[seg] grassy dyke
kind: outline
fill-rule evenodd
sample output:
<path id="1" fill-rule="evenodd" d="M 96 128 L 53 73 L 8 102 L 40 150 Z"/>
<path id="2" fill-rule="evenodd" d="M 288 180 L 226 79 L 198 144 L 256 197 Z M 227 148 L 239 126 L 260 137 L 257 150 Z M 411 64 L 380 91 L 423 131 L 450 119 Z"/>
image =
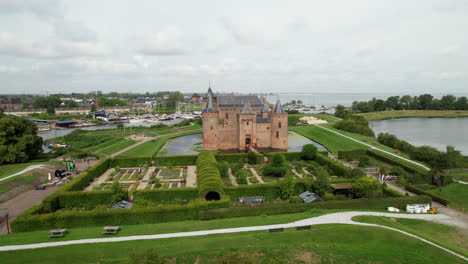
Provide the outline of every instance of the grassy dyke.
<path id="1" fill-rule="evenodd" d="M 295 132 L 304 136 L 322 145 L 326 148 L 332 153 L 336 155 L 338 154 L 338 151 L 343 150 L 368 149 L 368 147 L 359 143 L 340 136 L 336 134 L 330 132 L 314 125 L 310 125 L 306 126 L 301 126 L 289 127 L 289 130 Z"/>
<path id="2" fill-rule="evenodd" d="M 304 259 L 311 259 L 323 263 L 360 263 L 364 261 L 368 263 L 451 263 L 456 264 L 465 262 L 459 258 L 444 251 L 414 238 L 406 236 L 400 233 L 376 227 L 355 226 L 351 225 L 328 224 L 315 226 L 310 230 L 297 231 L 289 229 L 284 232 L 270 233 L 263 231 L 236 233 L 227 235 L 223 234 L 185 238 L 131 241 L 108 243 L 75 245 L 29 250 L 22 250 L 20 255 L 17 251 L 0 252 L 2 263 L 35 263 L 39 258 L 42 264 L 57 263 L 57 259 L 64 263 L 94 263 L 124 263 L 132 252 L 142 252 L 151 248 L 163 256 L 170 258 L 175 258 L 176 263 L 221 263 L 216 259 L 232 252 L 238 252 L 240 258 L 245 259 L 247 255 L 254 258 L 253 263 L 304 263 Z"/>
<path id="3" fill-rule="evenodd" d="M 8 164 L 0 165 L 0 178 L 6 177 L 19 172 L 31 165 L 47 164 L 60 165 L 63 163 L 59 161 L 30 161 L 32 162 L 13 164 Z M 6 183 L 8 181 L 0 181 L 0 184 Z"/>
<path id="4" fill-rule="evenodd" d="M 437 188 L 432 190 L 428 190 L 425 192 L 431 193 L 429 194 L 440 196 L 450 201 L 450 206 L 463 212 L 468 213 L 468 185 L 454 182 L 442 187 L 441 189 Z"/>
<path id="5" fill-rule="evenodd" d="M 381 120 L 399 118 L 449 118 L 464 117 L 468 117 L 468 110 L 395 110 L 393 111 L 370 112 L 368 113 L 359 113 L 358 115 L 364 116 L 368 120 Z"/>
<path id="6" fill-rule="evenodd" d="M 134 140 L 124 140 L 114 144 L 113 144 L 104 148 L 100 149 L 99 148 L 96 152 L 108 155 L 112 154 L 119 151 L 136 143 L 136 141 Z"/>
<path id="7" fill-rule="evenodd" d="M 465 256 L 468 256 L 468 245 L 466 241 L 468 237 L 464 232 L 460 232 L 456 227 L 450 226 L 428 221 L 416 219 L 397 218 L 393 219 L 388 217 L 374 216 L 357 216 L 352 219 L 358 222 L 377 224 L 395 228 L 414 234 Z"/>

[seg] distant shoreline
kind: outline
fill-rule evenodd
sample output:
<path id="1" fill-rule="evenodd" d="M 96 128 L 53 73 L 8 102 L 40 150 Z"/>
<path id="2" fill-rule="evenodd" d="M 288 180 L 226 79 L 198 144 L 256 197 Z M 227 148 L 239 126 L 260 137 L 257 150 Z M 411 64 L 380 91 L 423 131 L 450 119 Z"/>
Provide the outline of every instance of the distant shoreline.
<path id="1" fill-rule="evenodd" d="M 401 118 L 449 118 L 468 117 L 468 110 L 396 110 L 394 111 L 387 111 L 375 112 L 363 113 L 357 114 L 365 117 L 368 121 L 375 120 L 381 120 Z"/>

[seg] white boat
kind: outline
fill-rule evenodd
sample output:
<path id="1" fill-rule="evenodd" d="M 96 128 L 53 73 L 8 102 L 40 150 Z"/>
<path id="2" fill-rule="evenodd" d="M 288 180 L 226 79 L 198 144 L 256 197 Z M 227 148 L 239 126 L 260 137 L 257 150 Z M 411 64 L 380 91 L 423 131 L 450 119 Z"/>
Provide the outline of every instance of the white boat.
<path id="1" fill-rule="evenodd" d="M 130 119 L 129 122 L 132 123 L 140 123 L 146 121 L 142 119 Z"/>

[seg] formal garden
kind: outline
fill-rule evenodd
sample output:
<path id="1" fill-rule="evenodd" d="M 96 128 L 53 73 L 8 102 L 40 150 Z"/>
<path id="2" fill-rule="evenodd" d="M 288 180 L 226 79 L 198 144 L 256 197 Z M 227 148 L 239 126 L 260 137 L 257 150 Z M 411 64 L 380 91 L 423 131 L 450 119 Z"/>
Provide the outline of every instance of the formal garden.
<path id="1" fill-rule="evenodd" d="M 272 153 L 256 153 L 218 154 L 214 152 L 202 151 L 199 155 L 136 157 L 118 157 L 103 159 L 87 171 L 80 174 L 37 205 L 22 214 L 11 224 L 14 232 L 22 232 L 58 228 L 72 228 L 94 226 L 148 224 L 175 221 L 194 220 L 205 220 L 249 216 L 273 215 L 305 212 L 315 208 L 322 209 L 355 209 L 384 210 L 389 206 L 402 208 L 409 203 L 430 203 L 431 197 L 426 195 L 404 196 L 388 188 L 371 177 L 367 177 L 363 167 L 350 168 L 329 157 L 327 152 L 320 152 L 312 145 L 305 145 L 302 152 Z M 312 192 L 321 197 L 320 201 L 305 204 L 298 195 L 306 191 Z M 128 200 L 134 204 L 130 209 L 113 209 L 111 206 L 122 200 Z M 263 196 L 262 203 L 246 204 L 240 202 L 242 198 Z M 406 175 L 414 175 L 412 168 L 399 164 Z M 340 184 L 350 186 L 345 193 L 338 191 Z M 376 155 L 372 158 L 388 165 L 383 157 Z M 371 159 L 370 153 L 364 152 Z"/>

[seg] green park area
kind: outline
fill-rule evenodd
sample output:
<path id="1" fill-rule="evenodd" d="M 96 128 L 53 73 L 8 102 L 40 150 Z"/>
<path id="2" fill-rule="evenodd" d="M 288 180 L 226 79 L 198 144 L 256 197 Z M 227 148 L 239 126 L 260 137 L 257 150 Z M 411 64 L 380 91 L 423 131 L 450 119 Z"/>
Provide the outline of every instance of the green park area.
<path id="1" fill-rule="evenodd" d="M 442 250 L 411 237 L 392 231 L 376 227 L 369 227 L 346 225 L 328 224 L 315 226 L 310 230 L 297 231 L 293 229 L 287 229 L 283 232 L 273 233 L 262 231 L 203 236 L 198 237 L 132 241 L 96 244 L 89 244 L 65 246 L 30 250 L 14 251 L 0 253 L 4 263 L 31 263 L 38 260 L 42 263 L 55 263 L 59 259 L 64 262 L 75 263 L 77 259 L 85 263 L 128 263 L 131 254 L 136 254 L 135 258 L 149 249 L 154 250 L 158 255 L 178 263 L 355 263 L 364 262 L 389 263 L 465 263 L 464 261 Z"/>

